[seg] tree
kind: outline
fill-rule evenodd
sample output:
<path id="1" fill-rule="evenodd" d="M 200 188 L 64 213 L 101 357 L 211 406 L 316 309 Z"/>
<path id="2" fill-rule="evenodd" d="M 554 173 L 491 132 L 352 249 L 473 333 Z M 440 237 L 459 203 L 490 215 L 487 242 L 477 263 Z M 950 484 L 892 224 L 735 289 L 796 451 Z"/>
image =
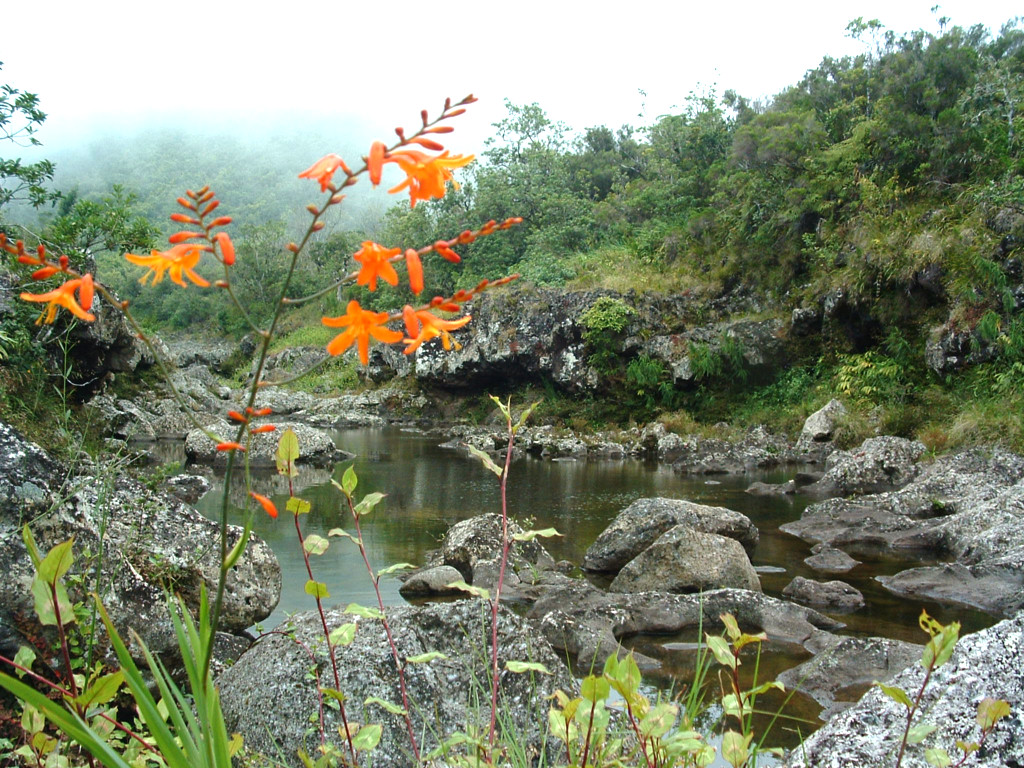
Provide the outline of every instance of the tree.
<path id="1" fill-rule="evenodd" d="M 24 200 L 36 207 L 56 201 L 60 197 L 59 193 L 47 189 L 45 185 L 53 179 L 54 167 L 52 162 L 44 160 L 33 163 L 24 163 L 19 159 L 0 159 L 0 208 L 9 203 Z M 5 83 L 0 88 L 0 141 L 9 141 L 18 146 L 36 146 L 41 143 L 35 136 L 36 130 L 46 120 L 46 115 L 39 107 L 39 100 L 35 94 L 20 91 Z"/>

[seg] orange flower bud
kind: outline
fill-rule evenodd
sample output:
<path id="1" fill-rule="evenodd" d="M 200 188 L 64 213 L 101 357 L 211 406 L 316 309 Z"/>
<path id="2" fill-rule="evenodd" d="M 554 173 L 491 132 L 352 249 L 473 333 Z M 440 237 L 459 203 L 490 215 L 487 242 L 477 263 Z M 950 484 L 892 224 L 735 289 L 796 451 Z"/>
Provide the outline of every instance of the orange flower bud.
<path id="1" fill-rule="evenodd" d="M 236 411 L 232 410 L 227 414 L 230 419 L 240 422 L 244 423 L 248 423 L 248 419 L 240 413 Z"/>
<path id="2" fill-rule="evenodd" d="M 65 255 L 61 255 L 58 260 L 60 267 L 61 271 L 66 271 L 69 266 L 69 258 Z"/>
<path id="3" fill-rule="evenodd" d="M 312 231 L 315 232 L 322 230 L 325 226 L 325 222 L 322 220 L 317 220 L 312 226 Z"/>
<path id="4" fill-rule="evenodd" d="M 311 203 L 305 207 L 314 217 L 319 216 L 321 212 L 316 205 Z"/>
<path id="5" fill-rule="evenodd" d="M 412 139 L 407 143 L 414 143 L 422 146 L 430 150 L 439 151 L 444 151 L 444 146 L 440 143 L 421 136 Z"/>
<path id="6" fill-rule="evenodd" d="M 229 451 L 244 451 L 246 450 L 244 446 L 236 442 L 224 442 L 217 444 L 216 449 L 218 451 L 224 452 Z"/>
<path id="7" fill-rule="evenodd" d="M 176 244 L 183 242 L 190 239 L 203 237 L 203 233 L 199 232 L 186 231 L 182 231 L 172 235 L 168 239 L 169 243 Z"/>
<path id="8" fill-rule="evenodd" d="M 220 205 L 220 201 L 214 200 L 201 211 L 201 216 L 207 216 Z M 212 191 L 205 195 L 200 199 L 200 203 L 205 203 L 213 197 L 214 193 Z"/>
<path id="9" fill-rule="evenodd" d="M 332 196 L 329 201 L 331 205 L 336 205 L 341 203 L 344 199 L 345 195 L 339 193 Z"/>
<path id="10" fill-rule="evenodd" d="M 177 200 L 178 204 L 185 208 L 195 211 L 196 207 L 191 201 L 183 197 L 179 197 Z"/>
<path id="11" fill-rule="evenodd" d="M 207 226 L 207 228 L 220 227 L 226 226 L 232 223 L 232 218 L 229 216 L 222 216 L 216 218 L 211 222 Z"/>
<path id="12" fill-rule="evenodd" d="M 374 141 L 371 146 L 370 151 L 366 159 L 368 174 L 371 182 L 375 187 L 380 183 L 383 163 L 387 152 L 386 145 L 379 141 Z"/>
<path id="13" fill-rule="evenodd" d="M 229 235 L 225 232 L 219 232 L 215 238 L 221 249 L 222 261 L 227 266 L 232 266 L 235 262 L 235 249 L 232 241 Z"/>
<path id="14" fill-rule="evenodd" d="M 450 133 L 454 131 L 454 128 L 451 126 L 436 126 L 423 131 L 426 133 Z"/>
<path id="15" fill-rule="evenodd" d="M 447 113 L 445 117 L 455 117 L 464 114 L 466 110 L 460 108 Z"/>
<path id="16" fill-rule="evenodd" d="M 197 219 L 184 213 L 174 213 L 170 215 L 170 219 L 175 222 L 195 225 L 199 225 L 202 223 Z"/>
<path id="17" fill-rule="evenodd" d="M 428 113 L 426 109 L 422 110 L 421 111 L 421 117 L 423 125 L 425 126 L 429 123 L 428 117 Z"/>
<path id="18" fill-rule="evenodd" d="M 278 515 L 278 510 L 271 500 L 267 497 L 256 493 L 250 490 L 249 494 L 254 500 L 258 502 L 269 516 L 276 519 Z"/>
<path id="19" fill-rule="evenodd" d="M 186 194 L 189 198 L 194 199 L 198 196 L 198 194 L 192 190 L 187 188 L 186 193 Z"/>
<path id="20" fill-rule="evenodd" d="M 214 192 L 207 187 L 205 187 L 199 192 L 200 196 L 198 202 L 201 204 L 205 203 L 209 201 L 214 197 Z M 210 206 L 206 212 L 208 213 L 212 208 L 217 206 Z"/>
<path id="21" fill-rule="evenodd" d="M 266 416 L 272 414 L 273 412 L 271 408 L 251 409 L 250 407 L 246 412 L 251 412 L 252 415 L 260 417 Z"/>
<path id="22" fill-rule="evenodd" d="M 214 286 L 220 288 L 225 289 L 229 287 L 229 283 L 225 280 L 221 279 L 214 282 Z"/>
<path id="23" fill-rule="evenodd" d="M 287 250 L 293 253 L 298 253 L 300 247 L 295 243 L 290 241 L 286 247 Z"/>
<path id="24" fill-rule="evenodd" d="M 204 185 L 198 192 L 197 194 L 201 196 L 205 195 L 209 190 L 209 185 Z"/>
<path id="25" fill-rule="evenodd" d="M 52 266 L 48 266 L 36 270 L 32 275 L 32 279 L 38 280 L 42 280 L 50 277 L 58 272 L 58 268 Z"/>
<path id="26" fill-rule="evenodd" d="M 276 430 L 276 426 L 271 424 L 267 424 L 254 428 L 250 430 L 250 434 L 268 433 Z"/>
<path id="27" fill-rule="evenodd" d="M 410 288 L 414 295 L 418 295 L 424 290 L 424 281 L 422 263 L 418 251 L 414 249 L 407 249 L 405 253 L 406 264 L 409 278 Z"/>

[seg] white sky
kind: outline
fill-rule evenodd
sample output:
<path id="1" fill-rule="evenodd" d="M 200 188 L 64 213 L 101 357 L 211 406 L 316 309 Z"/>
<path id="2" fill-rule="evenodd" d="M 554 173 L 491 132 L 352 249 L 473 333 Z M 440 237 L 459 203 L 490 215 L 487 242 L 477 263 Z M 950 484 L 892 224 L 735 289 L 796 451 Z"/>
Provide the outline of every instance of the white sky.
<path id="1" fill-rule="evenodd" d="M 579 130 L 594 125 L 644 124 L 682 103 L 691 88 L 712 83 L 751 98 L 770 95 L 795 82 L 824 56 L 860 52 L 861 46 L 845 37 L 845 26 L 853 17 L 875 18 L 899 34 L 916 28 L 938 29 L 932 0 L 866 0 L 862 2 L 712 2 L 633 0 L 625 2 L 447 0 L 413 3 L 406 0 L 309 0 L 166 2 L 159 0 L 42 0 L 7 3 L 2 13 L 1 82 L 39 94 L 49 118 L 40 135 L 45 145 L 62 144 L 98 124 L 124 129 L 147 117 L 199 128 L 220 115 L 239 128 L 259 125 L 261 115 L 361 113 L 385 139 L 396 124 L 414 127 L 421 107 L 436 112 L 446 94 L 457 99 L 471 91 L 482 100 L 459 124 L 464 141 L 450 142 L 454 151 L 477 152 L 490 124 L 504 116 L 503 100 L 540 103 L 550 116 Z M 1022 9 L 1010 0 L 944 0 L 940 14 L 965 27 L 980 23 L 995 30 Z M 637 89 L 647 91 L 645 118 L 638 117 L 645 104 Z"/>

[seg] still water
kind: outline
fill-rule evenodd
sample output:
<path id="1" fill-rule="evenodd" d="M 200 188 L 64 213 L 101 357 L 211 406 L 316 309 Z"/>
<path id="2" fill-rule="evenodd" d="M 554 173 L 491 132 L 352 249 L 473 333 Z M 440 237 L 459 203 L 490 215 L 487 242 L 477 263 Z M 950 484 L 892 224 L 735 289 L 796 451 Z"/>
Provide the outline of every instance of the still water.
<path id="1" fill-rule="evenodd" d="M 526 528 L 556 528 L 563 536 L 543 542 L 554 557 L 580 563 L 586 550 L 618 512 L 638 498 L 661 496 L 726 507 L 746 514 L 760 530 L 760 541 L 751 557 L 766 593 L 777 597 L 796 575 L 823 581 L 840 578 L 863 592 L 868 606 L 852 614 L 834 616 L 847 624 L 846 634 L 879 635 L 921 643 L 922 634 L 916 623 L 922 607 L 941 621 L 961 620 L 965 634 L 996 622 L 986 614 L 917 600 L 910 602 L 892 596 L 875 581 L 876 575 L 894 573 L 910 564 L 886 558 L 867 559 L 851 571 L 838 577 L 817 573 L 803 563 L 811 546 L 778 530 L 781 524 L 796 519 L 811 500 L 800 496 L 753 496 L 744 491 L 753 482 L 784 482 L 795 470 L 712 477 L 680 475 L 669 466 L 635 460 L 553 461 L 524 457 L 513 462 L 509 478 L 509 514 Z M 459 451 L 441 448 L 439 437 L 393 428 L 336 431 L 333 435 L 338 446 L 357 456 L 329 470 L 301 469 L 294 492 L 313 504 L 311 513 L 300 518 L 304 533 L 325 536 L 332 527 L 353 530 L 341 493 L 331 485 L 351 462 L 359 476 L 357 496 L 378 490 L 388 496 L 362 524 L 370 562 L 376 570 L 401 561 L 421 565 L 453 523 L 487 512 L 500 512 L 498 480 L 475 459 Z M 272 498 L 282 512 L 276 521 L 258 512 L 254 529 L 273 549 L 283 568 L 283 593 L 277 610 L 262 625 L 269 630 L 292 613 L 314 607 L 304 588 L 307 577 L 291 514 L 286 512 L 287 479 L 271 474 L 256 478 L 254 490 Z M 376 598 L 359 552 L 348 540 L 333 538 L 327 554 L 313 558 L 314 578 L 329 585 L 329 603 L 376 605 Z M 670 684 L 675 676 L 685 681 L 692 673 L 692 645 L 694 637 L 637 638 L 632 642 L 639 650 L 662 659 L 664 667 L 659 683 Z M 763 679 L 807 658 L 790 654 L 767 653 L 761 670 Z M 196 505 L 209 516 L 217 517 L 223 491 L 215 488 Z M 402 604 L 396 578 L 381 579 L 385 604 Z M 818 709 L 804 701 L 803 716 L 815 719 Z M 682 650 L 666 653 L 661 646 L 665 642 Z M 240 506 L 245 496 L 240 490 L 232 501 Z M 236 507 L 233 522 L 240 522 L 242 513 Z"/>

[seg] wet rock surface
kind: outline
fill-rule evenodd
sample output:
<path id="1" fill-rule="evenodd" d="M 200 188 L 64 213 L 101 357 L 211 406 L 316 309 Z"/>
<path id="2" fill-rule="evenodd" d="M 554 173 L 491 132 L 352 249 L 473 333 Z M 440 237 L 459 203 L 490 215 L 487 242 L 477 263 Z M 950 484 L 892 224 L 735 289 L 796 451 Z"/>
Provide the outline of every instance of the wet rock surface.
<path id="1" fill-rule="evenodd" d="M 490 612 L 477 600 L 465 600 L 449 603 L 391 609 L 388 614 L 400 658 L 407 658 L 438 650 L 448 658 L 405 666 L 414 729 L 424 752 L 437 745 L 437 734 L 448 735 L 476 726 L 486 727 L 489 715 L 490 657 L 486 650 L 490 629 Z M 312 650 L 320 686 L 336 687 L 331 665 L 326 657 L 319 614 L 310 611 L 293 617 L 295 639 L 279 635 L 268 636 L 255 645 L 218 679 L 228 730 L 242 733 L 248 746 L 263 754 L 281 755 L 289 766 L 300 766 L 296 751 L 303 747 L 312 755 L 320 741 L 315 730 L 310 731 L 310 719 L 319 713 L 318 682 L 308 674 Z M 561 659 L 529 623 L 507 610 L 499 614 L 501 716 L 527 754 L 536 756 L 541 748 L 542 726 L 547 727 L 545 697 L 557 688 L 572 692 L 577 687 Z M 352 644 L 338 647 L 338 687 L 345 693 L 348 719 L 361 723 L 378 723 L 384 728 L 381 742 L 366 764 L 374 766 L 414 766 L 404 719 L 372 703 L 364 704 L 370 696 L 401 705 L 394 661 L 380 621 L 361 619 Z M 543 663 L 552 674 L 516 674 L 504 669 L 506 660 Z M 324 708 L 326 737 L 342 749 L 338 729 L 341 719 L 337 710 Z M 329 629 L 354 621 L 339 608 L 326 611 Z"/>
<path id="2" fill-rule="evenodd" d="M 821 582 L 797 576 L 782 592 L 783 596 L 802 604 L 811 606 L 823 610 L 837 612 L 850 612 L 865 606 L 865 600 L 863 594 L 858 590 L 842 581 L 836 580 Z"/>
<path id="3" fill-rule="evenodd" d="M 825 475 L 818 481 L 802 488 L 805 493 L 821 496 L 843 496 L 874 493 L 900 488 L 914 479 L 920 470 L 916 462 L 926 449 L 920 442 L 889 436 L 866 439 L 858 448 L 850 451 L 837 451 L 827 456 Z"/>

